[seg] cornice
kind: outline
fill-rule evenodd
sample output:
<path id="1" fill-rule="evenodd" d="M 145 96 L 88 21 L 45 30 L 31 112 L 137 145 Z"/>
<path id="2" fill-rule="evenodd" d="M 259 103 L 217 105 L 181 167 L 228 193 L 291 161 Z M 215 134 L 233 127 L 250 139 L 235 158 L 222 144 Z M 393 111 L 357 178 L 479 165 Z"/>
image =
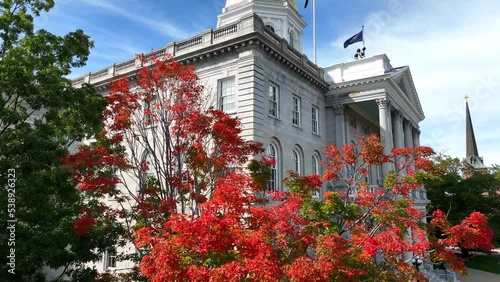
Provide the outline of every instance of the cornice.
<path id="1" fill-rule="evenodd" d="M 413 124 L 417 124 L 425 118 L 411 102 L 408 97 L 404 94 L 396 83 L 391 79 L 388 84 L 387 94 L 393 102 L 393 104 L 397 110 L 403 111 L 405 117 L 411 120 Z"/>
<path id="2" fill-rule="evenodd" d="M 389 74 L 382 75 L 371 77 L 340 83 L 330 88 L 327 96 L 334 96 L 334 98 L 328 99 L 327 97 L 328 104 L 338 103 L 345 104 L 374 100 L 382 96 L 386 96 L 390 99 L 391 104 L 396 110 L 404 112 L 405 116 L 412 121 L 412 123 L 417 124 L 425 118 L 425 117 L 419 108 L 406 96 L 395 82 Z M 359 95 L 351 95 L 349 94 L 359 93 Z M 415 93 L 410 93 L 411 97 L 415 95 Z"/>
<path id="3" fill-rule="evenodd" d="M 353 80 L 344 82 L 336 83 L 332 83 L 330 86 L 330 90 L 335 91 L 340 91 L 344 88 L 345 88 L 362 85 L 365 84 L 371 84 L 375 82 L 378 82 L 387 80 L 391 78 L 389 74 L 384 74 L 382 75 L 374 76 Z"/>
<path id="4" fill-rule="evenodd" d="M 290 46 L 286 40 L 278 36 L 265 28 L 261 20 L 258 16 L 254 15 L 244 19 L 239 23 L 229 26 L 223 27 L 217 30 L 209 30 L 198 36 L 193 37 L 180 42 L 175 42 L 170 44 L 165 47 L 143 55 L 147 58 L 151 58 L 153 55 L 162 56 L 169 52 L 173 54 L 175 60 L 183 64 L 191 64 L 195 65 L 201 62 L 207 61 L 214 57 L 221 56 L 234 52 L 251 48 L 258 48 L 271 58 L 325 93 L 328 89 L 329 85 L 323 78 L 324 73 L 322 69 L 308 60 L 306 56 Z M 114 64 L 109 67 L 87 75 L 74 79 L 73 83 L 76 87 L 84 83 L 90 83 L 97 88 L 103 90 L 117 75 L 133 78 L 136 76 L 138 70 L 141 66 L 137 60 L 132 59 L 119 64 Z M 229 34 L 227 40 L 214 41 L 214 34 L 218 32 L 225 32 Z M 248 32 L 249 26 L 249 22 L 253 22 L 253 32 Z M 237 33 L 241 30 L 241 36 Z M 176 52 L 177 49 L 182 50 Z M 193 49 L 190 51 L 183 51 Z"/>

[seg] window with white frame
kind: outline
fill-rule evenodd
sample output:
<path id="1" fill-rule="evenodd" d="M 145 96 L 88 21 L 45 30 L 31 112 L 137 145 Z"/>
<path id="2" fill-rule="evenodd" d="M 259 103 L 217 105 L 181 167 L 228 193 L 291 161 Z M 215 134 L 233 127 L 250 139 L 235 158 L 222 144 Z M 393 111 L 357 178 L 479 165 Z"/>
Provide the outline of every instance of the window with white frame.
<path id="1" fill-rule="evenodd" d="M 315 174 L 320 175 L 319 163 L 320 163 L 319 157 L 315 154 L 313 155 L 312 156 L 312 174 Z"/>
<path id="2" fill-rule="evenodd" d="M 155 165 L 156 161 L 154 155 L 149 151 L 144 151 L 142 155 L 140 167 L 140 180 L 138 192 L 142 195 L 146 192 L 146 189 L 151 188 L 156 179 L 155 170 Z"/>
<path id="3" fill-rule="evenodd" d="M 292 124 L 297 126 L 301 126 L 300 121 L 301 112 L 300 114 L 301 108 L 301 101 L 299 97 L 294 96 L 293 99 L 292 118 Z"/>
<path id="4" fill-rule="evenodd" d="M 356 118 L 354 117 L 350 117 L 349 119 L 348 117 L 348 122 L 350 126 L 356 128 L 357 126 Z"/>
<path id="5" fill-rule="evenodd" d="M 235 83 L 234 78 L 230 78 L 232 79 L 228 79 L 220 80 L 219 85 L 220 107 L 220 109 L 226 112 L 231 112 L 235 111 L 236 107 L 236 105 L 235 100 L 236 102 L 235 93 Z"/>
<path id="6" fill-rule="evenodd" d="M 112 247 L 114 248 L 107 250 L 105 254 L 104 267 L 105 269 L 112 268 L 116 268 L 117 256 L 116 252 L 116 248 Z"/>
<path id="7" fill-rule="evenodd" d="M 292 152 L 292 160 L 293 170 L 299 174 L 300 176 L 301 172 L 301 155 L 298 149 L 294 149 Z"/>
<path id="8" fill-rule="evenodd" d="M 269 115 L 273 117 L 278 118 L 279 112 L 278 104 L 279 98 L 279 89 L 277 85 L 271 84 L 269 86 Z"/>
<path id="9" fill-rule="evenodd" d="M 312 171 L 311 169 L 312 174 L 316 174 L 320 176 L 321 178 L 320 171 L 320 159 L 316 153 L 312 155 Z M 319 190 L 313 194 L 314 199 L 315 198 L 319 198 L 320 196 Z"/>
<path id="10" fill-rule="evenodd" d="M 270 167 L 270 177 L 268 181 L 268 190 L 271 191 L 275 191 L 279 189 L 279 165 L 280 157 L 278 147 L 274 142 L 270 142 L 270 143 L 267 148 L 266 153 L 275 160 L 275 164 Z"/>
<path id="11" fill-rule="evenodd" d="M 316 134 L 319 134 L 319 110 L 317 107 L 313 106 L 311 110 L 312 116 L 312 132 Z"/>

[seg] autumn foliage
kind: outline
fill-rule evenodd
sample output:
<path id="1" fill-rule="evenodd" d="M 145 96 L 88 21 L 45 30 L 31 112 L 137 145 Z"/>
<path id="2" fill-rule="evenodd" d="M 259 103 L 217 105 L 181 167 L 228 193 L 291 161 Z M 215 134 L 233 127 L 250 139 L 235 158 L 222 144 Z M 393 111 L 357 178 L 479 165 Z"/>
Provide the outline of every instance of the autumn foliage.
<path id="1" fill-rule="evenodd" d="M 331 145 L 325 146 L 324 175 L 303 176 L 290 172 L 284 183 L 288 190 L 265 195 L 265 186 L 273 160 L 262 154 L 260 144 L 242 140 L 239 121 L 221 111 L 209 107 L 193 68 L 181 65 L 170 58 L 166 60 L 138 58 L 144 66 L 134 82 L 122 77 L 112 84 L 103 118 L 106 128 L 93 145 L 81 146 L 76 154 L 63 160 L 74 173 L 74 178 L 95 208 L 81 211 L 74 225 L 76 234 L 84 234 L 102 225 L 97 210 L 102 209 L 115 216 L 114 220 L 126 229 L 125 237 L 144 253 L 140 263 L 140 273 L 152 281 L 405 281 L 424 278 L 409 262 L 416 254 L 430 261 L 450 263 L 453 269 L 464 270 L 463 263 L 447 248 L 466 243 L 470 249 L 490 249 L 492 234 L 483 215 L 475 212 L 460 225 L 452 226 L 442 212 L 436 212 L 429 221 L 431 231 L 439 230 L 445 236 L 428 239 L 427 227 L 424 222 L 425 210 L 416 208 L 413 195 L 422 190 L 418 176 L 433 165 L 429 158 L 434 152 L 426 147 L 395 149 L 387 156 L 377 136 L 362 137 L 357 144 L 347 144 L 341 148 Z M 368 180 L 376 171 L 380 174 L 383 166 L 390 166 L 392 171 L 379 181 L 380 185 L 370 185 Z M 311 197 L 323 186 L 329 187 L 322 200 Z M 110 196 L 115 200 L 115 206 L 102 206 L 102 200 Z M 241 168 L 248 164 L 248 171 Z M 249 156 L 257 160 L 249 161 Z"/>
<path id="2" fill-rule="evenodd" d="M 145 58 L 140 56 L 136 59 L 142 65 L 136 78 L 118 77 L 110 83 L 106 109 L 102 112 L 104 129 L 90 144 L 78 146 L 77 152 L 62 159 L 63 164 L 72 170 L 74 180 L 86 198 L 88 208 L 79 212 L 74 223 L 75 233 L 80 236 L 90 236 L 95 229 L 115 231 L 117 226 L 124 230 L 122 236 L 124 242 L 132 242 L 137 229 L 146 226 L 160 226 L 171 216 L 177 213 L 199 214 L 199 205 L 212 198 L 216 180 L 243 167 L 249 157 L 262 151 L 260 144 L 244 140 L 239 136 L 242 130 L 238 119 L 234 118 L 219 110 L 209 107 L 204 87 L 200 84 L 192 66 L 185 66 L 172 60 L 171 56 Z"/>
<path id="3" fill-rule="evenodd" d="M 325 151 L 330 160 L 324 164 L 327 169 L 322 179 L 339 188 L 326 193 L 323 202 L 312 198 L 312 194 L 323 184 L 318 175 L 301 176 L 291 172 L 285 183 L 289 190 L 279 203 L 262 205 L 253 190 L 256 184 L 244 174 L 234 174 L 227 178 L 219 179 L 214 198 L 201 205 L 201 216 L 179 214 L 172 217 L 160 228 L 145 228 L 138 231 L 136 244 L 151 251 L 142 259 L 141 272 L 153 281 L 387 281 L 405 281 L 425 278 L 409 263 L 415 254 L 436 262 L 451 263 L 452 269 L 463 270 L 463 262 L 445 247 L 455 246 L 466 239 L 471 248 L 491 248 L 491 231 L 486 224 L 486 218 L 479 214 L 472 214 L 468 220 L 457 226 L 451 226 L 442 214 L 436 214 L 430 223 L 435 228 L 439 228 L 448 235 L 444 240 L 427 240 L 426 226 L 421 220 L 425 215 L 425 211 L 413 208 L 412 191 L 421 187 L 415 172 L 431 164 L 426 160 L 433 152 L 430 148 L 395 149 L 390 156 L 384 156 L 382 146 L 376 136 L 360 139 L 360 146 L 346 145 L 340 150 L 333 146 L 326 146 Z M 394 172 L 388 176 L 383 187 L 374 188 L 361 181 L 368 173 L 370 166 L 389 162 L 398 159 Z M 405 259 L 404 253 L 409 254 L 409 259 Z"/>

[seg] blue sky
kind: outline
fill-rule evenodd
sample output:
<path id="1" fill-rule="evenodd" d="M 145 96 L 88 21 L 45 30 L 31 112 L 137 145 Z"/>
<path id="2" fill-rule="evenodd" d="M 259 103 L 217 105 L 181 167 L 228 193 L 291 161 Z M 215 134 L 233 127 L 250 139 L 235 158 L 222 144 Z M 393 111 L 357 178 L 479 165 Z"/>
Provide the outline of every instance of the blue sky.
<path id="1" fill-rule="evenodd" d="M 453 0 L 349 0 L 316 0 L 317 18 L 317 65 L 326 66 L 340 62 L 350 61 L 359 43 L 343 49 L 342 43 L 365 26 L 365 38 L 368 56 L 384 53 L 388 55 L 393 66 L 409 65 L 426 117 L 420 125 L 422 131 L 421 143 L 452 156 L 465 158 L 465 103 L 463 98 L 466 94 L 471 97 L 469 101 L 479 152 L 487 165 L 500 164 L 500 53 L 497 49 L 500 44 L 500 2 L 493 0 L 467 1 Z M 61 35 L 81 27 L 96 43 L 86 67 L 74 71 L 72 77 L 91 71 L 95 71 L 133 57 L 137 53 L 147 52 L 164 46 L 173 41 L 178 41 L 216 27 L 217 16 L 225 4 L 225 0 L 184 0 L 178 1 L 140 0 L 57 0 L 54 9 L 37 19 L 36 26 Z M 307 10 L 303 9 L 304 0 L 296 0 L 300 12 L 308 24 L 304 36 L 304 53 L 312 59 L 312 0 Z"/>

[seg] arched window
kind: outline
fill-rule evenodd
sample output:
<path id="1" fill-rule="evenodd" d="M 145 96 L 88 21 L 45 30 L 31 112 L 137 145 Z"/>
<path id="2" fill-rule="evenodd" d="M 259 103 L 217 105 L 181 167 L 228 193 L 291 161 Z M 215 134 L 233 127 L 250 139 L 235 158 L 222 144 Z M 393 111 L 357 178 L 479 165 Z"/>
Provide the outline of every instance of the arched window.
<path id="1" fill-rule="evenodd" d="M 268 24 L 266 25 L 265 26 L 274 33 L 275 31 L 274 27 L 271 25 Z"/>
<path id="2" fill-rule="evenodd" d="M 270 156 L 275 160 L 275 165 L 271 166 L 271 173 L 270 178 L 268 181 L 268 190 L 270 191 L 274 191 L 279 189 L 279 181 L 280 177 L 279 172 L 280 156 L 279 149 L 276 143 L 272 142 L 270 142 L 267 148 L 266 153 Z"/>
<path id="3" fill-rule="evenodd" d="M 293 165 L 292 169 L 300 175 L 301 173 L 301 168 L 302 170 L 301 164 L 302 160 L 301 159 L 301 155 L 299 149 L 298 150 L 297 148 L 292 151 L 292 165 Z"/>
<path id="4" fill-rule="evenodd" d="M 316 174 L 320 176 L 321 178 L 320 164 L 320 160 L 319 153 L 315 152 L 312 156 L 312 171 L 311 169 L 312 174 Z M 320 191 L 318 191 L 313 194 L 314 199 L 315 198 L 319 198 L 320 196 Z"/>
<path id="5" fill-rule="evenodd" d="M 320 170 L 319 165 L 320 161 L 318 155 L 314 154 L 313 156 L 312 154 L 312 174 L 315 174 L 320 175 Z"/>
<path id="6" fill-rule="evenodd" d="M 294 38 L 293 31 L 290 30 L 289 33 L 289 44 L 293 46 L 294 48 L 295 46 L 295 42 Z"/>

